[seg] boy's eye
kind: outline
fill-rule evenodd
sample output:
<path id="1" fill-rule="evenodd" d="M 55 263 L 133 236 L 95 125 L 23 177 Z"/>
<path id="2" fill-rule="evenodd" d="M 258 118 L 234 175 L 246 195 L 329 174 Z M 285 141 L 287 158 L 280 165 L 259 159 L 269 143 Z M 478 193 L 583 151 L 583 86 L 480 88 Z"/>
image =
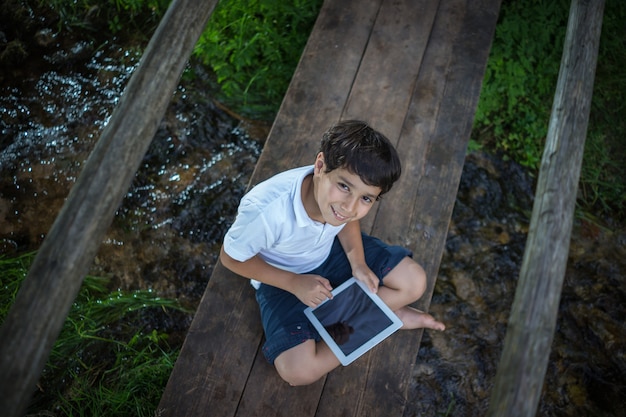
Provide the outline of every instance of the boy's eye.
<path id="1" fill-rule="evenodd" d="M 363 198 L 364 202 L 368 203 L 368 204 L 372 203 L 372 199 L 370 197 L 364 196 Z"/>
<path id="2" fill-rule="evenodd" d="M 349 188 L 346 184 L 342 183 L 338 183 L 339 188 L 343 190 L 347 191 L 351 190 Z"/>

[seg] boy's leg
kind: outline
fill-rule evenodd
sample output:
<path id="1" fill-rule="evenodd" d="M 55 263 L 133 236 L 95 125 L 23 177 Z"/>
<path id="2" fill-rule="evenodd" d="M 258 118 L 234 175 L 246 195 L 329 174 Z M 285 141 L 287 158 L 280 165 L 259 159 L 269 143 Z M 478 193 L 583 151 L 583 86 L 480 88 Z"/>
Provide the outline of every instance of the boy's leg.
<path id="1" fill-rule="evenodd" d="M 281 377 L 292 385 L 302 385 L 314 383 L 341 363 L 319 336 L 303 313 L 305 306 L 294 296 L 281 290 L 262 285 L 257 294 L 267 340 L 263 350 L 269 361 L 274 364 Z M 379 277 L 384 277 L 378 294 L 395 312 L 405 324 L 404 328 L 428 328 L 443 330 L 444 326 L 429 315 L 407 306 L 421 297 L 426 290 L 426 277 L 422 268 L 408 256 L 411 252 L 399 247 L 390 247 L 377 239 L 364 235 L 364 244 L 369 265 Z M 351 276 L 351 268 L 338 241 L 336 241 L 328 260 L 319 268 L 311 272 L 327 277 L 336 287 Z"/>
<path id="2" fill-rule="evenodd" d="M 408 306 L 422 297 L 427 287 L 426 274 L 420 265 L 407 256 L 398 263 L 384 276 L 383 285 L 379 286 L 378 294 L 389 307 L 397 314 L 404 324 L 403 329 L 428 328 L 438 330 L 444 330 L 445 326 L 430 315 Z M 313 383 L 338 366 L 340 362 L 324 342 L 311 339 L 283 352 L 276 358 L 274 364 L 281 377 L 292 385 L 304 385 Z"/>
<path id="3" fill-rule="evenodd" d="M 426 274 L 422 267 L 417 263 L 408 257 L 404 257 L 384 278 L 378 294 L 393 311 L 397 310 L 420 299 L 426 290 L 427 284 Z"/>
<path id="4" fill-rule="evenodd" d="M 282 353 L 275 359 L 274 364 L 280 376 L 292 386 L 312 384 L 324 376 L 339 365 L 339 361 L 324 341 L 317 341 L 310 339 Z"/>
<path id="5" fill-rule="evenodd" d="M 377 238 L 363 234 L 363 242 L 366 260 L 367 264 L 381 280 L 378 293 L 382 300 L 397 314 L 404 324 L 404 329 L 427 328 L 438 330 L 444 330 L 445 326 L 430 315 L 408 306 L 422 297 L 427 288 L 427 281 L 425 272 L 421 266 L 411 258 L 412 254 L 408 249 L 399 246 L 389 245 Z M 331 253 L 325 263 L 313 272 L 329 279 L 334 287 L 339 285 L 351 276 L 351 267 L 338 240 L 336 240 Z"/>
<path id="6" fill-rule="evenodd" d="M 256 295 L 259 303 L 263 325 L 266 336 L 266 341 L 263 347 L 263 352 L 269 362 L 274 364 L 280 376 L 291 385 L 304 385 L 314 383 L 341 363 L 324 342 L 304 314 L 305 305 L 300 302 L 294 295 L 280 289 L 262 284 Z"/>
<path id="7" fill-rule="evenodd" d="M 404 323 L 403 329 L 427 328 L 437 330 L 444 330 L 445 326 L 430 315 L 413 308 L 408 305 L 420 299 L 426 290 L 427 284 L 426 274 L 421 266 L 410 258 L 405 256 L 384 278 L 383 285 L 379 287 L 378 294 L 383 301 L 392 309 Z"/>
<path id="8" fill-rule="evenodd" d="M 419 299 L 424 294 L 427 285 L 426 275 L 422 267 L 409 257 L 405 257 L 384 277 L 383 285 L 379 287 L 378 294 L 385 303 L 397 314 L 404 324 L 403 329 L 428 328 L 438 330 L 444 330 L 445 326 L 430 315 L 408 306 Z M 317 342 L 311 339 L 280 354 L 275 360 L 274 364 L 281 377 L 292 385 L 304 385 L 313 383 L 341 364 L 337 358 L 323 341 Z"/>

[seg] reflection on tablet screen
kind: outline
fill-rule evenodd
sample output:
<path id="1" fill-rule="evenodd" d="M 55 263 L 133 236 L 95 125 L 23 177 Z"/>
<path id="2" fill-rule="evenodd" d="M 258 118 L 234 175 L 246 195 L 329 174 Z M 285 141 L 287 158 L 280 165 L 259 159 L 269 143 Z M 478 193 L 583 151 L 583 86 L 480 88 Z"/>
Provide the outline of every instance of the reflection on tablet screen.
<path id="1" fill-rule="evenodd" d="M 377 295 L 373 293 L 361 282 L 353 277 L 332 291 L 333 298 L 324 302 L 314 309 L 309 306 L 303 311 L 328 346 L 337 357 L 342 365 L 346 366 L 397 330 L 402 327 L 402 322 Z"/>
<path id="2" fill-rule="evenodd" d="M 316 308 L 313 313 L 339 347 L 346 357 L 365 344 L 393 323 L 391 319 L 372 300 L 359 285 L 351 285 L 336 295 L 332 299 Z"/>

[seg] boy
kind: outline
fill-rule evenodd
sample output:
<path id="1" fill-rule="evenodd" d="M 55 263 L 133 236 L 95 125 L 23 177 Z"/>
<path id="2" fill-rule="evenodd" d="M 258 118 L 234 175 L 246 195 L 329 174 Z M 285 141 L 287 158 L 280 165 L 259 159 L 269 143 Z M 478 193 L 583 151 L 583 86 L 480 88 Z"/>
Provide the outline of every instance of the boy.
<path id="1" fill-rule="evenodd" d="M 236 220 L 226 234 L 220 256 L 222 264 L 239 275 L 252 279 L 260 309 L 266 340 L 262 350 L 268 361 L 274 364 L 280 376 L 291 385 L 310 385 L 339 365 L 339 361 L 325 343 L 303 313 L 306 306 L 315 307 L 332 295 L 331 290 L 353 276 L 363 282 L 385 302 L 402 320 L 404 329 L 426 328 L 444 330 L 444 325 L 429 315 L 407 306 L 421 297 L 426 288 L 426 277 L 422 267 L 411 259 L 411 252 L 399 246 L 389 246 L 377 239 L 361 233 L 359 220 L 365 216 L 380 197 L 389 190 L 400 175 L 401 169 L 397 152 L 387 138 L 361 121 L 344 121 L 325 132 L 314 165 L 285 171 L 259 184 L 242 198 Z"/>

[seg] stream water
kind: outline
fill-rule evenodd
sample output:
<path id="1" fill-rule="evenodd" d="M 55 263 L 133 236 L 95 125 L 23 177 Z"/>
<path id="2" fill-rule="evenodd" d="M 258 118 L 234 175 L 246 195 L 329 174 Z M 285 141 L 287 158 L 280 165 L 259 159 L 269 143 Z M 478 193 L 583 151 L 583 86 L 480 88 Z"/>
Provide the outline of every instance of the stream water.
<path id="1" fill-rule="evenodd" d="M 201 81 L 181 83 L 154 140 L 94 262 L 91 274 L 111 276 L 113 288 L 152 290 L 165 297 L 174 297 L 193 309 L 197 305 L 211 273 L 224 232 L 232 220 L 260 152 L 267 130 L 258 131 L 216 108 Z M 426 333 L 419 351 L 406 416 L 484 416 L 501 352 L 524 249 L 533 197 L 534 181 L 520 166 L 479 152 L 467 158 L 430 311 L 449 326 L 445 333 Z M 0 82 L 0 255 L 14 255 L 38 248 L 53 222 L 138 61 L 140 53 L 108 42 L 98 46 L 83 42 L 43 44 L 40 39 L 41 54 L 31 58 L 29 64 L 5 69 Z M 626 335 L 624 321 L 626 317 L 626 230 L 576 219 L 557 326 L 538 416 L 626 416 Z M 177 335 L 171 343 L 180 343 L 191 317 L 172 322 L 163 317 L 149 324 Z"/>

